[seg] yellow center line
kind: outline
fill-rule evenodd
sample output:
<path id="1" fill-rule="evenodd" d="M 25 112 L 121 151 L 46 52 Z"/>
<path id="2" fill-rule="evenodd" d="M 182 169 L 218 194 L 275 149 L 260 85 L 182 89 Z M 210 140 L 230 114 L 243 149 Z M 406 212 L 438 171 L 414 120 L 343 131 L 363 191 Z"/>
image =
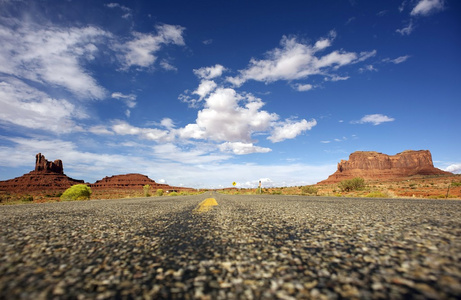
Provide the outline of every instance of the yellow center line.
<path id="1" fill-rule="evenodd" d="M 213 198 L 208 198 L 204 200 L 193 210 L 193 212 L 198 213 L 203 213 L 207 212 L 212 209 L 213 206 L 217 206 L 218 205 L 217 201 Z"/>

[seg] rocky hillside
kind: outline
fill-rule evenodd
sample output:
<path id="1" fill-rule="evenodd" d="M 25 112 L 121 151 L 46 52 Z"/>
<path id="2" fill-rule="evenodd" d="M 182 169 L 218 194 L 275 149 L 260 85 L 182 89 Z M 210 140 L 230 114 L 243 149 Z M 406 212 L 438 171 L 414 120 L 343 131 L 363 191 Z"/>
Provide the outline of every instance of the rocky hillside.
<path id="1" fill-rule="evenodd" d="M 61 160 L 56 160 L 53 162 L 47 160 L 40 152 L 36 155 L 35 170 L 16 178 L 4 181 L 0 181 L 0 192 L 24 193 L 46 191 L 63 191 L 73 185 L 84 183 L 84 181 L 70 178 L 64 174 L 63 164 Z M 180 187 L 176 187 L 165 184 L 158 184 L 147 176 L 140 174 L 127 174 L 123 175 L 118 175 L 107 177 L 97 181 L 93 184 L 88 184 L 93 190 L 120 190 L 124 189 L 133 190 L 133 189 L 142 190 L 143 185 L 150 185 L 152 190 L 162 189 L 166 191 L 171 191 L 194 190 L 190 188 Z"/>
<path id="2" fill-rule="evenodd" d="M 452 173 L 446 172 L 434 167 L 431 154 L 429 150 L 420 150 L 418 151 L 409 150 L 393 155 L 388 155 L 373 151 L 357 151 L 349 155 L 349 160 L 341 160 L 338 164 L 337 171 L 319 184 L 327 184 L 336 183 L 346 179 L 350 179 L 356 177 L 361 177 L 367 180 L 391 180 L 400 179 L 416 175 L 453 175 Z"/>
<path id="3" fill-rule="evenodd" d="M 46 160 L 45 156 L 39 153 L 36 156 L 35 170 L 16 178 L 4 181 L 0 181 L 0 191 L 15 192 L 49 191 L 64 190 L 73 185 L 84 183 L 84 180 L 78 180 L 68 177 L 64 173 L 62 160 L 56 160 L 53 162 Z"/>

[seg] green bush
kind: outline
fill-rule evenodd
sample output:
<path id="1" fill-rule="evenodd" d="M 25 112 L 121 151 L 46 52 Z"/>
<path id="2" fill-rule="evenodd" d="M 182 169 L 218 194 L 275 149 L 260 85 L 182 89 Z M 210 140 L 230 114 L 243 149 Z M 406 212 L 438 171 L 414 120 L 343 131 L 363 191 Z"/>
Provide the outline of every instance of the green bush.
<path id="1" fill-rule="evenodd" d="M 319 189 L 314 186 L 303 186 L 301 189 L 302 193 L 305 194 L 313 195 L 317 195 L 318 191 L 318 190 Z"/>
<path id="2" fill-rule="evenodd" d="M 372 192 L 371 192 L 364 197 L 377 198 L 388 198 L 388 195 L 382 192 L 376 191 Z"/>
<path id="3" fill-rule="evenodd" d="M 355 177 L 355 178 L 348 180 L 344 180 L 340 182 L 338 186 L 341 191 L 345 191 L 346 192 L 356 190 L 361 190 L 365 187 L 365 183 L 364 179 L 359 177 Z"/>
<path id="4" fill-rule="evenodd" d="M 156 194 L 158 196 L 163 196 L 164 192 L 163 189 L 157 189 Z"/>
<path id="5" fill-rule="evenodd" d="M 452 187 L 456 187 L 461 186 L 461 181 L 459 182 L 452 182 L 451 185 Z"/>
<path id="6" fill-rule="evenodd" d="M 178 196 L 178 193 L 176 192 L 171 192 L 167 195 L 172 196 Z"/>
<path id="7" fill-rule="evenodd" d="M 147 184 L 143 186 L 143 190 L 144 194 L 145 197 L 149 197 L 151 196 L 149 192 L 151 187 L 149 184 Z"/>
<path id="8" fill-rule="evenodd" d="M 65 201 L 76 200 L 86 200 L 90 199 L 91 193 L 92 193 L 91 188 L 84 184 L 78 184 L 73 186 L 72 186 L 65 191 L 61 196 L 60 199 Z"/>

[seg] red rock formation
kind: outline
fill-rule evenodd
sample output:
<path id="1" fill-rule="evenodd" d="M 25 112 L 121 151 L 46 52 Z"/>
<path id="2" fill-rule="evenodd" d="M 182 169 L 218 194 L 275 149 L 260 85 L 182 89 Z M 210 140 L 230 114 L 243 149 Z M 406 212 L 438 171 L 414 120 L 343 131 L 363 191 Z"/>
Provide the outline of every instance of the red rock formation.
<path id="1" fill-rule="evenodd" d="M 36 156 L 35 172 L 47 173 L 51 172 L 52 173 L 64 174 L 63 171 L 63 164 L 61 160 L 56 160 L 53 162 L 46 160 L 45 156 L 40 153 L 39 152 Z"/>
<path id="2" fill-rule="evenodd" d="M 432 157 L 429 150 L 422 150 L 416 151 L 408 150 L 392 156 L 372 151 L 356 151 L 349 156 L 349 161 L 342 160 L 338 165 L 337 171 L 324 181 L 319 182 L 319 184 L 325 184 L 336 183 L 346 179 L 350 179 L 356 177 L 361 177 L 367 180 L 384 180 L 403 179 L 401 178 L 417 175 L 452 175 L 451 173 L 443 171 L 433 166 Z"/>
<path id="3" fill-rule="evenodd" d="M 16 178 L 4 181 L 0 181 L 0 191 L 15 192 L 26 192 L 55 190 L 64 190 L 73 185 L 83 183 L 83 180 L 75 180 L 65 175 L 63 171 L 63 165 L 61 160 L 56 160 L 53 162 L 48 161 L 40 152 L 36 156 L 36 161 L 35 170 Z"/>
<path id="4" fill-rule="evenodd" d="M 111 189 L 116 188 L 131 189 L 136 188 L 134 189 L 139 189 L 146 185 L 150 185 L 153 189 L 160 188 L 164 189 L 169 187 L 169 185 L 163 184 L 159 184 L 154 181 L 147 176 L 140 174 L 125 174 L 123 175 L 117 175 L 109 177 L 104 178 L 95 182 L 95 183 L 90 185 L 91 188 L 100 189 Z"/>

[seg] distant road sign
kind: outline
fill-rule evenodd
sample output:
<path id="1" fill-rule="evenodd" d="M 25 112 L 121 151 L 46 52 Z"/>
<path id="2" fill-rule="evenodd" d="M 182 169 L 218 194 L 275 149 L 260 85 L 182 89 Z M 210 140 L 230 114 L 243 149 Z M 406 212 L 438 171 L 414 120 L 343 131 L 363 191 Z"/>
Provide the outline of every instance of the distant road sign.
<path id="1" fill-rule="evenodd" d="M 234 186 L 236 186 L 237 183 L 235 181 L 231 184 Z"/>

